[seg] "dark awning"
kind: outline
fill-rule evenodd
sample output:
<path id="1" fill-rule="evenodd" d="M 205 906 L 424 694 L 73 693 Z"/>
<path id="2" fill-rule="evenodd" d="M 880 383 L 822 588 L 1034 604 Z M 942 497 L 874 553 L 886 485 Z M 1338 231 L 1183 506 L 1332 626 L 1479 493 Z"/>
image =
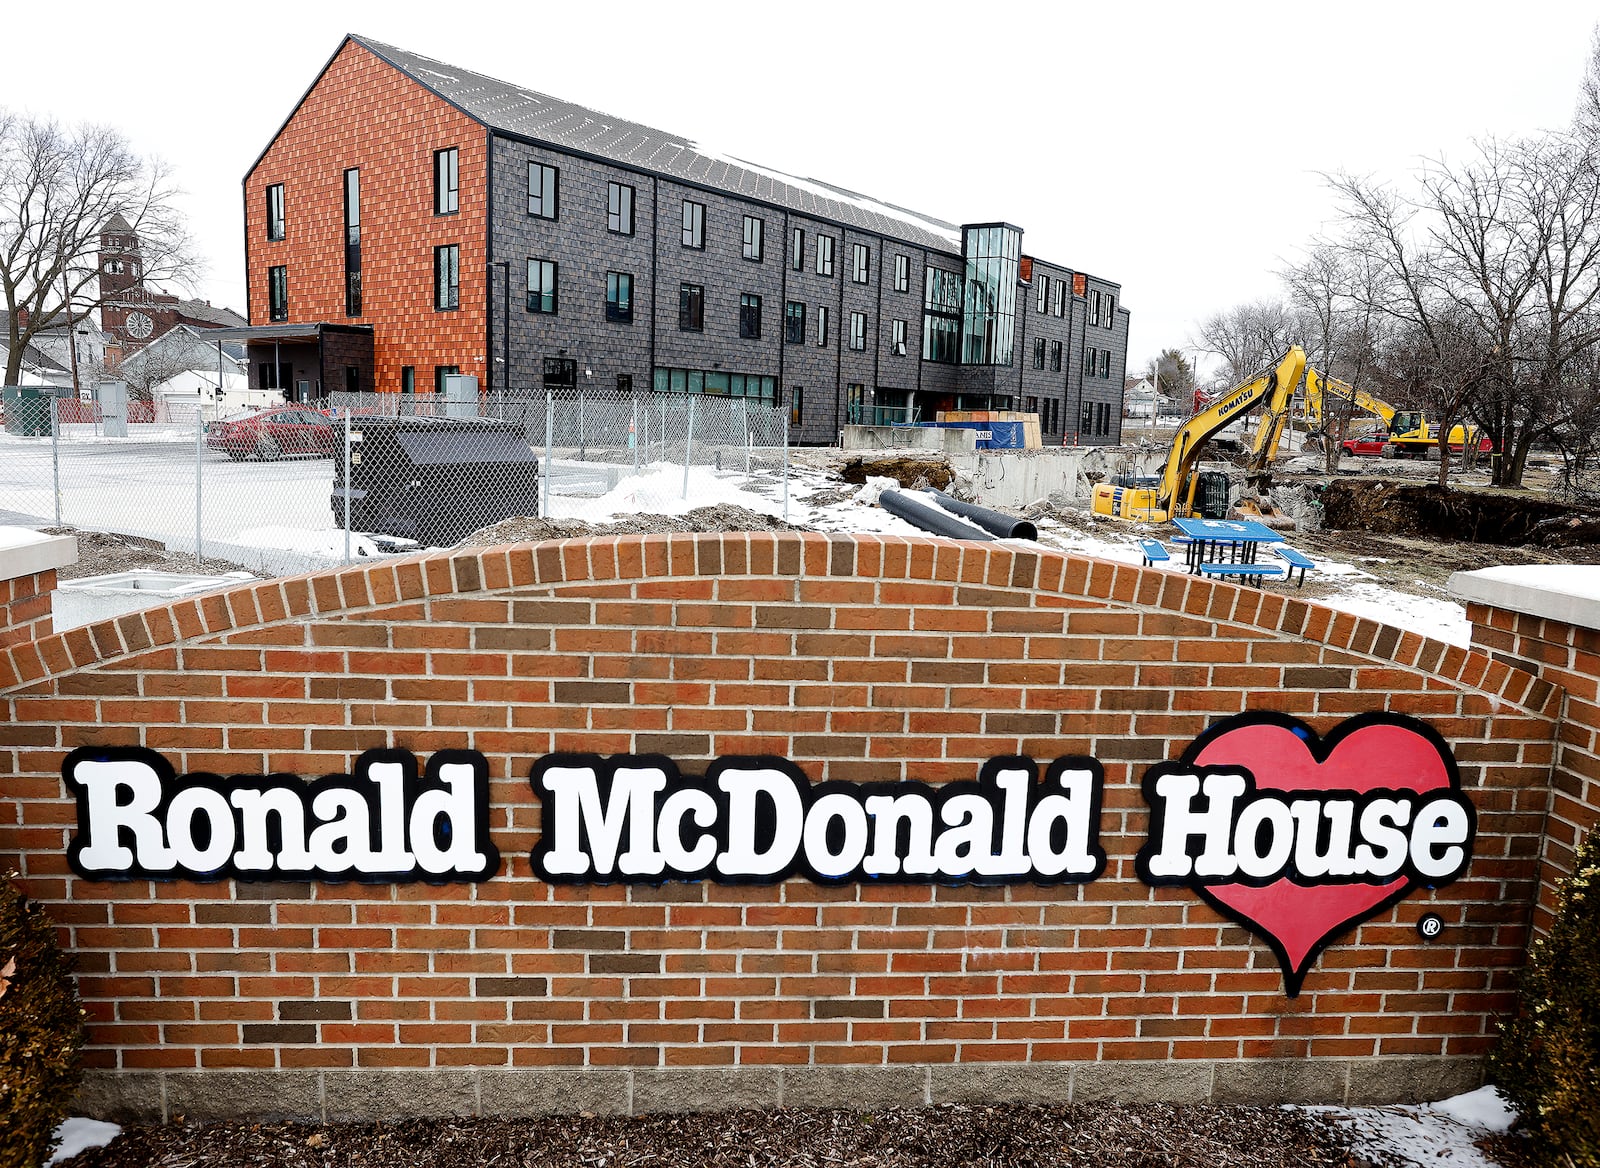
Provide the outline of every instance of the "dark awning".
<path id="1" fill-rule="evenodd" d="M 285 343 L 318 343 L 324 332 L 373 335 L 372 325 L 356 325 L 328 322 L 304 322 L 230 328 L 206 329 L 203 334 L 203 339 L 240 342 L 247 344 L 272 342 Z"/>

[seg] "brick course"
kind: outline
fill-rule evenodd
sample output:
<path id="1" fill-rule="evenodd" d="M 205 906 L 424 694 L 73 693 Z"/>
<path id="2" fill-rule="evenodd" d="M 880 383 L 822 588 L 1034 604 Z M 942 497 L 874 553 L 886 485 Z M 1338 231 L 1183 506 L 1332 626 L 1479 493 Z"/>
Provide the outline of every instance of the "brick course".
<path id="1" fill-rule="evenodd" d="M 85 1106 L 99 1114 L 356 1114 L 390 1108 L 639 1110 L 738 1099 L 759 1103 L 1065 1097 L 1393 1099 L 1474 1084 L 1528 938 L 1562 689 L 1520 667 L 1276 593 L 1008 545 L 875 536 L 733 533 L 599 538 L 448 552 L 265 582 L 12 646 L 0 653 L 0 773 L 13 800 L 0 814 L 0 863 L 16 864 L 77 955 L 90 1032 Z M 814 780 L 970 779 L 990 756 L 1091 754 L 1104 762 L 1103 879 L 1072 887 L 543 885 L 529 871 L 539 818 L 528 769 L 550 751 L 668 752 L 688 774 L 719 754 L 789 756 Z M 1424 716 L 1451 742 L 1480 821 L 1474 861 L 1464 877 L 1439 892 L 1418 891 L 1326 950 L 1293 1000 L 1269 951 L 1185 890 L 1147 888 L 1132 870 L 1149 818 L 1137 784 L 1149 764 L 1173 757 L 1218 717 L 1253 709 L 1283 710 L 1326 733 L 1354 711 L 1381 709 Z M 480 886 L 90 882 L 72 875 L 64 855 L 76 819 L 59 777 L 65 752 L 90 744 L 152 746 L 184 771 L 314 776 L 347 770 L 363 748 L 474 748 L 487 756 L 501 875 Z M 1413 928 L 1425 910 L 1445 917 L 1445 937 L 1424 945 Z"/>

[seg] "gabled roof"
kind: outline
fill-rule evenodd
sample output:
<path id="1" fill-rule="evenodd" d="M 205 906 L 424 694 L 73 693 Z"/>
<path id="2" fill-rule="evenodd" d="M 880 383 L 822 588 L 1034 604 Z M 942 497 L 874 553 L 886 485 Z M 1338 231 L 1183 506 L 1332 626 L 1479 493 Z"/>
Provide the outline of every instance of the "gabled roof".
<path id="1" fill-rule="evenodd" d="M 114 213 L 101 229 L 101 234 L 133 234 L 133 229 L 120 213 Z"/>
<path id="2" fill-rule="evenodd" d="M 249 323 L 246 319 L 230 308 L 212 305 L 206 301 L 197 299 L 189 300 L 180 299 L 176 307 L 178 313 L 195 321 L 226 327 L 237 327 Z"/>
<path id="3" fill-rule="evenodd" d="M 813 179 L 798 177 L 702 148 L 684 138 L 498 80 L 353 34 L 349 38 L 489 128 L 540 143 L 580 152 L 669 178 L 689 181 L 713 189 L 766 201 L 788 209 L 945 252 L 960 251 L 960 229 L 956 225 Z"/>

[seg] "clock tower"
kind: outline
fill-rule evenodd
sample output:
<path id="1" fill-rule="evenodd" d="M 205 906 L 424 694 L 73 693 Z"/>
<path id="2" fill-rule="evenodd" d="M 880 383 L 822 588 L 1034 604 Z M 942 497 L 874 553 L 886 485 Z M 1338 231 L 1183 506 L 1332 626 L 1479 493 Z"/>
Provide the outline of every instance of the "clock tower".
<path id="1" fill-rule="evenodd" d="M 114 214 L 103 227 L 99 237 L 98 278 L 101 306 L 101 325 L 125 355 L 143 346 L 155 331 L 149 292 L 144 288 L 142 262 L 137 233 L 120 214 Z"/>

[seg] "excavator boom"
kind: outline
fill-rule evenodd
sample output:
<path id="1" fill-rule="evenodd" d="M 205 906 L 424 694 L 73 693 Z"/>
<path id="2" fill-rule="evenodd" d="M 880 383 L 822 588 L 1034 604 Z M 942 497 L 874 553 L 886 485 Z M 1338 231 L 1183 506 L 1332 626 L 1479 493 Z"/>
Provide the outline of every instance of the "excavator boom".
<path id="1" fill-rule="evenodd" d="M 1315 369 L 1307 368 L 1305 376 L 1306 386 L 1307 418 L 1313 429 L 1322 429 L 1323 397 L 1328 394 L 1353 402 L 1358 409 L 1382 417 L 1386 427 L 1392 424 L 1396 410 L 1393 406 L 1349 385 L 1344 381 L 1326 376 Z"/>
<path id="2" fill-rule="evenodd" d="M 1163 522 L 1172 518 L 1189 516 L 1193 509 L 1196 480 L 1194 472 L 1207 441 L 1265 400 L 1283 405 L 1301 378 L 1307 358 L 1303 349 L 1295 345 L 1273 367 L 1230 390 L 1202 410 L 1190 417 L 1174 436 L 1161 473 L 1154 487 L 1126 488 L 1101 483 L 1094 489 L 1093 510 L 1122 518 Z"/>

